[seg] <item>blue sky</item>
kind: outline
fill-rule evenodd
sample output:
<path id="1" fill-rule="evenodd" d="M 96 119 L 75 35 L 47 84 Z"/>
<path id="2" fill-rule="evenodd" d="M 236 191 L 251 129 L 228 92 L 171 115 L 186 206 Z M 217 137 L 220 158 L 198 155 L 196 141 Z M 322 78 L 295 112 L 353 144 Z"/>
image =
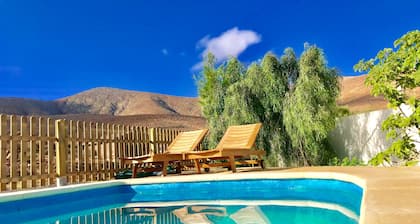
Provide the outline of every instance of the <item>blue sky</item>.
<path id="1" fill-rule="evenodd" d="M 420 1 L 411 0 L 389 1 L 312 1 L 308 0 L 286 1 L 195 1 L 149 1 L 133 0 L 129 1 L 87 0 L 58 1 L 54 0 L 0 0 L 0 96 L 22 97 L 48 100 L 61 98 L 95 87 L 110 87 L 175 95 L 195 97 L 197 93 L 193 74 L 198 73 L 202 54 L 209 50 L 222 60 L 230 56 L 238 56 L 240 60 L 246 63 L 259 59 L 269 50 L 280 55 L 286 47 L 293 47 L 298 55 L 302 52 L 304 43 L 308 42 L 324 49 L 329 65 L 342 71 L 343 75 L 355 75 L 351 67 L 360 59 L 373 57 L 381 48 L 392 47 L 392 42 L 408 31 L 420 28 Z"/>

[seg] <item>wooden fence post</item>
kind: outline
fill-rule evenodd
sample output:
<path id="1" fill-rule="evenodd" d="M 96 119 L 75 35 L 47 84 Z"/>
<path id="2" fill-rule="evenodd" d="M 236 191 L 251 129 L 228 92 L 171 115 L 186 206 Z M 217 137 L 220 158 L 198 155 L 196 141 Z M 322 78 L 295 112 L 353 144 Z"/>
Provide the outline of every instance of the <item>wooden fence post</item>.
<path id="1" fill-rule="evenodd" d="M 151 155 L 155 154 L 156 147 L 156 143 L 155 128 L 150 128 L 149 131 L 149 138 L 150 150 L 149 154 Z"/>
<path id="2" fill-rule="evenodd" d="M 68 140 L 66 135 L 65 126 L 65 121 L 63 120 L 56 120 L 55 123 L 56 145 L 56 166 L 57 182 L 57 186 L 65 185 L 66 184 L 67 164 L 66 165 L 67 159 L 67 144 Z"/>

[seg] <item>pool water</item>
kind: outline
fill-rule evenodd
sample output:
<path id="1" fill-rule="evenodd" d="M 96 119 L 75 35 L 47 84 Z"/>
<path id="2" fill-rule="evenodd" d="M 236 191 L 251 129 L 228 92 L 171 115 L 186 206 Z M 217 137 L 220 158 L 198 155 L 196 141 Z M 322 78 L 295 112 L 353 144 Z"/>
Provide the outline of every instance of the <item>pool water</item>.
<path id="1" fill-rule="evenodd" d="M 212 181 L 157 184 L 125 185 L 120 185 L 80 190 L 64 193 L 56 192 L 50 195 L 39 197 L 28 197 L 0 203 L 0 220 L 4 223 L 161 223 L 165 224 L 178 223 L 319 223 L 358 223 L 361 201 L 363 194 L 363 189 L 352 183 L 336 180 L 314 179 L 263 179 L 258 180 Z"/>
<path id="2" fill-rule="evenodd" d="M 124 223 L 129 224 L 133 223 L 148 224 L 179 224 L 184 223 L 189 224 L 194 223 L 198 223 L 202 224 L 206 223 L 225 224 L 248 223 L 258 224 L 279 223 L 294 223 L 305 224 L 309 223 L 316 224 L 330 223 L 351 224 L 357 223 L 357 221 L 336 211 L 310 207 L 277 206 L 273 205 L 254 206 L 244 205 L 225 206 L 215 205 L 192 205 L 190 206 L 149 207 L 118 207 L 106 209 L 100 209 L 80 212 L 63 216 L 52 217 L 45 219 L 34 221 L 28 223 L 99 223 L 103 224 L 110 223 Z"/>

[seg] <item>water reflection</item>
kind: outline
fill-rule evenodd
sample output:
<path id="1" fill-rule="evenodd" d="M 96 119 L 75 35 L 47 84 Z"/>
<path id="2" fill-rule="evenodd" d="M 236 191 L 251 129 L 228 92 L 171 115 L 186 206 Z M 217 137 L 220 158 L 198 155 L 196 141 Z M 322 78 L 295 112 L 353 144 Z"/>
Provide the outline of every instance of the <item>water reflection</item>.
<path id="1" fill-rule="evenodd" d="M 270 205 L 230 205 L 226 206 L 216 205 L 190 205 L 186 206 L 150 207 L 119 207 L 86 211 L 53 218 L 46 220 L 39 221 L 34 223 L 53 223 L 57 224 L 61 223 L 78 224 L 129 224 L 133 223 L 140 224 L 259 224 L 282 223 L 331 223 L 352 224 L 357 223 L 357 221 L 333 210 L 309 207 L 280 206 Z"/>

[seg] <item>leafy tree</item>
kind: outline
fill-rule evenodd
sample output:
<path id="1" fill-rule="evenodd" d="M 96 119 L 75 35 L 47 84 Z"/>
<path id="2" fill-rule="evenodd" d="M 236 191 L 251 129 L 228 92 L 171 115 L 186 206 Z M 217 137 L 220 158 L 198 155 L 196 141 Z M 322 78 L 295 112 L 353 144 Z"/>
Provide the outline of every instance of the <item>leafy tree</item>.
<path id="1" fill-rule="evenodd" d="M 294 85 L 296 84 L 296 80 L 298 79 L 299 75 L 299 64 L 294 51 L 292 48 L 286 48 L 283 55 L 281 56 L 280 60 L 281 72 L 283 73 L 283 77 L 287 77 L 288 87 L 288 91 L 292 90 Z"/>
<path id="2" fill-rule="evenodd" d="M 293 91 L 287 94 L 286 100 L 284 104 L 284 121 L 287 132 L 290 136 L 293 146 L 296 150 L 295 156 L 297 160 L 298 164 L 309 165 L 318 165 L 327 163 L 332 154 L 327 145 L 327 135 L 335 126 L 335 120 L 337 111 L 336 100 L 339 93 L 338 74 L 336 70 L 327 68 L 325 59 L 322 50 L 314 46 L 305 46 L 305 50 L 300 58 L 299 65 L 300 71 Z"/>
<path id="3" fill-rule="evenodd" d="M 223 64 L 216 68 L 216 59 L 210 52 L 206 58 L 201 76 L 198 80 L 199 94 L 199 102 L 202 108 L 203 115 L 207 120 L 210 131 L 206 142 L 208 147 L 215 147 L 225 131 L 226 126 L 226 122 L 222 115 L 223 115 L 225 100 L 227 89 L 231 84 L 237 82 L 241 77 L 244 69 L 242 64 L 235 58 L 230 59 L 226 64 Z"/>
<path id="4" fill-rule="evenodd" d="M 199 97 L 204 116 L 207 120 L 211 131 L 208 137 L 209 147 L 216 146 L 227 126 L 247 123 L 262 122 L 263 126 L 260 132 L 257 146 L 263 148 L 267 151 L 266 164 L 273 166 L 288 166 L 303 161 L 304 164 L 319 164 L 327 160 L 329 150 L 325 150 L 327 132 L 333 128 L 336 114 L 335 100 L 338 94 L 337 71 L 327 68 L 321 49 L 310 47 L 305 51 L 299 62 L 291 48 L 287 48 L 279 59 L 273 53 L 267 53 L 260 62 L 251 64 L 247 69 L 235 58 L 230 59 L 227 63 L 221 64 L 216 69 L 214 56 L 209 55 L 205 61 L 202 75 L 198 81 Z"/>
<path id="5" fill-rule="evenodd" d="M 387 137 L 394 139 L 393 144 L 386 150 L 376 155 L 370 162 L 372 165 L 379 165 L 385 162 L 391 164 L 391 158 L 394 156 L 402 160 L 408 165 L 416 164 L 419 158 L 419 153 L 415 147 L 415 137 L 419 137 L 420 121 L 420 99 L 410 95 L 408 91 L 420 86 L 420 31 L 416 30 L 407 33 L 394 42 L 394 49 L 390 48 L 386 48 L 382 50 L 373 58 L 366 61 L 362 60 L 353 67 L 357 71 L 365 71 L 369 73 L 366 79 L 366 84 L 372 87 L 371 93 L 376 96 L 383 95 L 385 99 L 389 101 L 389 107 L 397 111 L 388 117 L 382 124 L 382 129 L 388 131 Z M 404 110 L 405 106 L 409 110 Z"/>
<path id="6" fill-rule="evenodd" d="M 286 62 L 286 55 L 283 64 L 279 61 L 275 55 L 271 53 L 266 54 L 260 63 L 253 63 L 248 69 L 243 79 L 233 85 L 229 88 L 226 96 L 224 117 L 229 120 L 229 124 L 236 124 L 258 122 L 264 123 L 259 135 L 259 146 L 268 151 L 267 161 L 268 165 L 275 166 L 288 164 L 286 149 L 289 140 L 283 124 L 283 101 L 285 94 L 288 90 L 288 85 L 289 73 L 282 71 L 287 68 L 294 72 L 292 65 L 293 63 L 291 55 L 295 54 L 289 49 Z"/>

